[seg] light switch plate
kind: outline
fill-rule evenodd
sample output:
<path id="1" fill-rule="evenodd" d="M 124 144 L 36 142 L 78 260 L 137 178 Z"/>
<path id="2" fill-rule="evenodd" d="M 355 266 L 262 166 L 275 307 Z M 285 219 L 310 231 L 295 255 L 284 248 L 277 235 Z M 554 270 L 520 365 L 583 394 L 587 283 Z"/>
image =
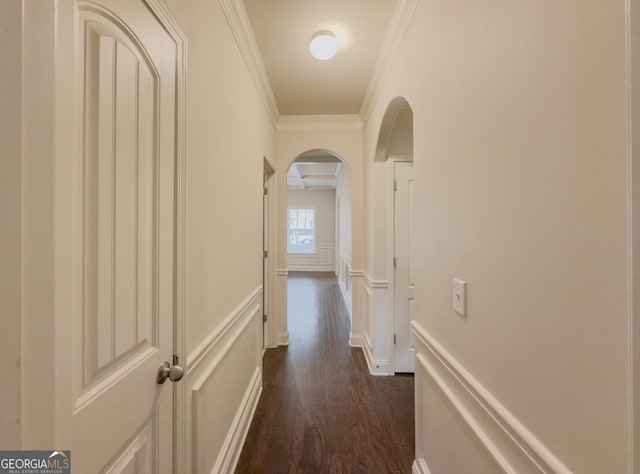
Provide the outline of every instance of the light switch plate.
<path id="1" fill-rule="evenodd" d="M 464 317 L 466 316 L 466 282 L 453 278 L 453 307 L 454 311 Z"/>

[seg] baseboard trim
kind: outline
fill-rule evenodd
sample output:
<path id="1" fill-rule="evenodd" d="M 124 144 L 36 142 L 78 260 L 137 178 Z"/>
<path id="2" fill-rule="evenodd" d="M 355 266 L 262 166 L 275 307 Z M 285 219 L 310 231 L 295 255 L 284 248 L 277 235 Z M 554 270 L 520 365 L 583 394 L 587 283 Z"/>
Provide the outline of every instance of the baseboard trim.
<path id="1" fill-rule="evenodd" d="M 352 347 L 358 348 L 359 347 L 363 347 L 363 338 L 361 334 L 358 334 L 350 333 L 349 341 L 349 345 Z"/>
<path id="2" fill-rule="evenodd" d="M 412 474 L 431 474 L 431 473 L 423 457 L 422 458 L 416 459 L 412 465 Z"/>
<path id="3" fill-rule="evenodd" d="M 571 471 L 556 457 L 484 387 L 457 361 L 416 321 L 412 321 L 411 325 L 417 345 L 422 347 L 416 347 L 416 359 L 420 366 L 435 382 L 470 428 L 492 456 L 505 472 L 524 472 L 537 471 L 569 474 Z"/>
<path id="4" fill-rule="evenodd" d="M 335 272 L 335 266 L 332 264 L 298 264 L 290 263 L 288 270 L 289 273 L 294 272 Z"/>
<path id="5" fill-rule="evenodd" d="M 391 369 L 390 362 L 387 360 L 379 360 L 373 359 L 371 352 L 371 348 L 361 344 L 361 348 L 364 354 L 370 374 L 377 376 L 387 376 L 394 375 L 394 373 Z"/>
<path id="6" fill-rule="evenodd" d="M 278 333 L 277 338 L 277 345 L 280 346 L 288 346 L 289 344 L 289 335 L 288 331 L 284 332 Z"/>
<path id="7" fill-rule="evenodd" d="M 229 431 L 221 449 L 220 454 L 211 472 L 212 474 L 216 474 L 222 472 L 234 472 L 242 450 L 254 414 L 262 391 L 262 371 L 258 366 L 255 370 L 250 383 L 234 419 L 232 427 Z"/>

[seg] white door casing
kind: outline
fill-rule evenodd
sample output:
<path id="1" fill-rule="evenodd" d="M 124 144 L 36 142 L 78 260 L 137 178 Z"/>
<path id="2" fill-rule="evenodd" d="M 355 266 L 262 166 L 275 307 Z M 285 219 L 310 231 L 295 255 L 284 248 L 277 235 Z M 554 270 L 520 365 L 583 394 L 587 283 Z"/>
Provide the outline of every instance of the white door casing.
<path id="1" fill-rule="evenodd" d="M 415 184 L 413 176 L 413 162 L 396 161 L 394 165 L 394 252 L 395 259 L 394 286 L 394 332 L 395 336 L 394 357 L 394 369 L 396 373 L 414 373 L 414 349 L 411 343 L 410 322 L 413 318 L 415 297 L 415 289 L 414 276 L 415 272 L 414 253 L 414 200 Z"/>
<path id="2" fill-rule="evenodd" d="M 59 160 L 57 174 L 71 185 L 71 206 L 58 206 L 60 222 L 71 222 L 71 241 L 55 248 L 59 273 L 71 275 L 71 365 L 63 357 L 55 362 L 57 372 L 71 371 L 71 412 L 62 417 L 71 445 L 73 471 L 81 472 L 171 472 L 174 467 L 174 390 L 171 383 L 156 384 L 157 368 L 165 361 L 171 361 L 175 350 L 175 253 L 176 163 L 178 47 L 157 13 L 143 0 L 102 0 L 98 3 L 66 0 L 59 9 L 59 25 L 73 28 L 73 48 L 59 48 L 58 53 L 70 56 L 55 59 L 61 63 L 73 64 L 72 87 L 59 88 L 57 102 L 71 108 L 72 124 L 61 124 L 59 134 L 72 130 L 73 154 L 71 160 Z M 69 195 L 59 189 L 61 199 Z M 65 258 L 68 247 L 72 258 Z"/>
<path id="3" fill-rule="evenodd" d="M 270 304 L 269 294 L 271 290 L 270 284 L 271 266 L 271 261 L 269 253 L 270 245 L 270 238 L 269 233 L 271 232 L 270 223 L 270 179 L 275 171 L 269 162 L 264 157 L 263 184 L 264 191 L 263 194 L 263 291 L 263 302 L 262 349 L 268 348 L 268 335 L 269 325 L 268 316 Z"/>

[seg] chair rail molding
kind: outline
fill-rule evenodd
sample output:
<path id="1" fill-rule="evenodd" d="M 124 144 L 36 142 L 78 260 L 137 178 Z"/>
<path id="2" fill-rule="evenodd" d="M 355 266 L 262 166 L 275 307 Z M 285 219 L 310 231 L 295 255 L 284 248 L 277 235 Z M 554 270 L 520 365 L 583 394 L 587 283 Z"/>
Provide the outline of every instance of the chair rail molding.
<path id="1" fill-rule="evenodd" d="M 548 449 L 454 358 L 415 320 L 410 323 L 416 344 L 416 386 L 420 388 L 422 378 L 426 375 L 434 382 L 497 464 L 507 473 L 539 472 L 570 473 L 569 469 Z M 419 389 L 416 393 L 416 411 L 421 414 L 423 401 Z M 414 465 L 414 472 L 422 472 L 428 459 L 423 464 L 418 455 L 418 466 Z M 422 432 L 416 432 L 416 440 L 422 440 Z M 416 453 L 420 454 L 421 447 L 417 446 Z"/>
<path id="2" fill-rule="evenodd" d="M 242 318 L 248 314 L 248 310 L 253 307 L 260 304 L 259 300 L 262 293 L 262 285 L 260 285 L 224 319 L 220 325 L 205 338 L 187 357 L 187 374 L 192 373 L 197 367 L 228 333 Z"/>

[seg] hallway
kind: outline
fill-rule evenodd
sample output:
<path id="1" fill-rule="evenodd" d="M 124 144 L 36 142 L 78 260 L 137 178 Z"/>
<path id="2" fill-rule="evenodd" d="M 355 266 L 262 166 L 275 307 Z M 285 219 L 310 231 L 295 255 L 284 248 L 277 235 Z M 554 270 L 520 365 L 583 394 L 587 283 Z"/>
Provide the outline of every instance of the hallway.
<path id="1" fill-rule="evenodd" d="M 267 350 L 264 356 L 263 391 L 236 469 L 236 473 L 410 473 L 414 456 L 414 389 L 413 376 L 377 377 L 370 375 L 361 349 L 348 347 L 349 317 L 335 276 L 331 273 L 312 273 L 298 272 L 289 274 L 288 281 L 289 346 Z"/>

